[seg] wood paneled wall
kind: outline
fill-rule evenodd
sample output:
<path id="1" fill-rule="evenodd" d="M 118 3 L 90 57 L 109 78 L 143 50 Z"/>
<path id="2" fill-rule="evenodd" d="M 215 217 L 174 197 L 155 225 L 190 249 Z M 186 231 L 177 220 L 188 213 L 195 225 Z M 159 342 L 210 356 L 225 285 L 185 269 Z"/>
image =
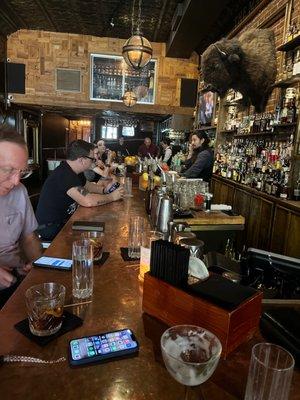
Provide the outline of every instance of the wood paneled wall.
<path id="1" fill-rule="evenodd" d="M 8 55 L 13 62 L 26 63 L 26 95 L 15 95 L 15 102 L 31 104 L 40 104 L 95 108 L 106 108 L 113 103 L 89 101 L 90 73 L 90 53 L 96 53 L 120 55 L 125 40 L 112 38 L 29 30 L 19 30 L 8 37 Z M 165 43 L 153 43 L 153 58 L 158 59 L 158 69 L 155 106 L 137 106 L 137 111 L 140 109 L 159 112 L 159 106 L 162 113 L 168 113 L 168 107 L 179 107 L 180 95 L 180 78 L 198 78 L 198 55 L 193 54 L 190 59 L 178 59 L 165 57 Z M 80 69 L 82 73 L 82 93 L 59 92 L 55 91 L 55 71 L 57 67 L 63 68 Z M 184 110 L 180 113 L 193 113 L 193 108 Z M 113 108 L 119 107 L 118 103 L 114 103 Z"/>

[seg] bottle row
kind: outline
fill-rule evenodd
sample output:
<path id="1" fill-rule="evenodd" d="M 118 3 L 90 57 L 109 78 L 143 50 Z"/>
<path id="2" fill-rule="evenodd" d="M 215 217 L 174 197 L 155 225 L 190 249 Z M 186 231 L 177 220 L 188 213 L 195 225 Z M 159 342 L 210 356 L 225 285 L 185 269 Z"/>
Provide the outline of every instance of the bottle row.
<path id="1" fill-rule="evenodd" d="M 94 74 L 99 76 L 101 75 L 103 76 L 110 75 L 122 77 L 123 75 L 128 76 L 140 78 L 150 78 L 151 74 L 154 74 L 154 70 L 151 70 L 146 68 L 142 70 L 136 70 L 116 65 L 115 66 L 110 64 L 104 64 L 98 65 L 94 64 L 93 69 Z"/>
<path id="2" fill-rule="evenodd" d="M 283 199 L 291 199 L 300 200 L 300 176 L 297 182 L 292 193 L 289 183 L 289 178 L 292 152 L 293 148 L 292 140 L 282 142 L 278 142 L 262 140 L 256 140 L 234 139 L 233 141 L 219 146 L 217 152 L 213 169 L 213 173 L 221 176 L 249 186 L 265 193 L 279 197 Z"/>
<path id="3" fill-rule="evenodd" d="M 239 183 L 246 185 L 257 190 L 280 198 L 285 200 L 288 199 L 300 200 L 300 184 L 294 188 L 293 193 L 289 185 L 289 171 L 279 170 L 273 170 L 271 169 L 264 172 L 258 172 L 254 169 L 247 170 L 242 168 L 242 169 L 237 168 L 223 165 L 220 170 L 215 171 L 216 174 Z M 297 193 L 297 197 L 293 195 Z"/>
<path id="4" fill-rule="evenodd" d="M 227 131 L 230 130 L 237 131 L 238 134 L 265 133 L 272 133 L 277 126 L 283 124 L 293 124 L 297 121 L 299 109 L 299 101 L 297 89 L 292 87 L 286 89 L 285 95 L 281 98 L 276 107 L 275 113 L 251 114 L 253 115 L 240 116 L 236 105 L 230 105 L 228 108 L 228 114 L 223 128 Z"/>

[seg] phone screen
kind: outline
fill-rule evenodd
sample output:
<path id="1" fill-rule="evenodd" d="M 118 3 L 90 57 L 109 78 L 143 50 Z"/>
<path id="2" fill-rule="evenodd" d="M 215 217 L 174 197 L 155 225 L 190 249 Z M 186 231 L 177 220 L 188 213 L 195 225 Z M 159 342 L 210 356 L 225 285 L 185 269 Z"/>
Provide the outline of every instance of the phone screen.
<path id="1" fill-rule="evenodd" d="M 72 265 L 72 260 L 68 259 L 57 258 L 53 257 L 43 256 L 33 262 L 33 264 L 38 266 L 42 266 L 60 269 L 71 269 Z"/>
<path id="2" fill-rule="evenodd" d="M 94 336 L 92 336 L 76 339 L 70 341 L 70 347 L 72 360 L 77 361 L 82 360 L 91 361 L 96 356 L 100 361 L 102 357 L 105 359 L 116 356 L 118 352 L 122 352 L 122 354 L 131 353 L 138 348 L 138 344 L 134 337 L 133 332 L 129 329 L 105 333 Z"/>

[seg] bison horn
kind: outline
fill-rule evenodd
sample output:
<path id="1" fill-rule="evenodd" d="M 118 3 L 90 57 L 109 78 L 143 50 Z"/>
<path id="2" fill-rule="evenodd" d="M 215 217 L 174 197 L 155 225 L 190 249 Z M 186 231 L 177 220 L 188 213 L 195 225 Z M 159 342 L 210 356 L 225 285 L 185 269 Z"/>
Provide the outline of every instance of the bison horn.
<path id="1" fill-rule="evenodd" d="M 220 55 L 222 59 L 226 59 L 228 55 L 227 53 L 222 50 L 215 44 L 212 45 L 216 48 Z"/>

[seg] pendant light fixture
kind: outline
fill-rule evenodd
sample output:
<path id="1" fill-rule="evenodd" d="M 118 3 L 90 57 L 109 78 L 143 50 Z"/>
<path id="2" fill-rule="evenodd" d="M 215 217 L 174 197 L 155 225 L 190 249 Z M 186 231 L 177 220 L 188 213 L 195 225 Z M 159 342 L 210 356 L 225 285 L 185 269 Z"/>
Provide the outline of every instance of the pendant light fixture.
<path id="1" fill-rule="evenodd" d="M 126 63 L 131 67 L 135 69 L 141 69 L 148 64 L 152 56 L 152 47 L 150 43 L 146 38 L 142 36 L 140 28 L 141 20 L 141 6 L 142 0 L 137 0 L 139 1 L 138 10 L 138 17 L 136 27 L 136 29 L 134 25 L 134 12 L 135 4 L 136 0 L 133 0 L 132 15 L 132 35 L 125 43 L 122 50 L 122 54 Z"/>
<path id="2" fill-rule="evenodd" d="M 135 93 L 130 89 L 128 89 L 124 94 L 122 98 L 123 102 L 127 107 L 131 107 L 135 105 L 137 101 L 137 97 Z"/>

